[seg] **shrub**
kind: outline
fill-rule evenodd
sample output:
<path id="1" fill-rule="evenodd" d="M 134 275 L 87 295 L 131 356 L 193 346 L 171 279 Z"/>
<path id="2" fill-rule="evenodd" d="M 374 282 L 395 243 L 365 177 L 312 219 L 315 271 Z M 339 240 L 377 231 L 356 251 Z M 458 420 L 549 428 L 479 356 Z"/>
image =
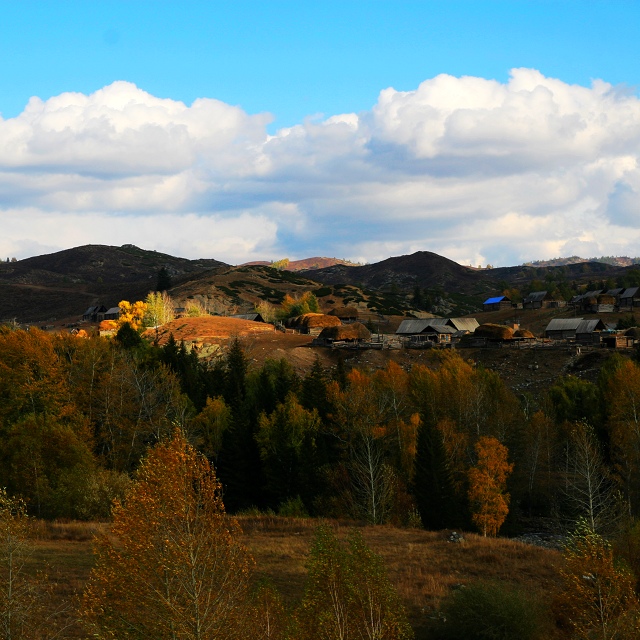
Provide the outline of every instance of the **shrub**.
<path id="1" fill-rule="evenodd" d="M 495 581 L 488 581 L 473 584 L 455 591 L 442 606 L 442 620 L 435 636 L 442 640 L 535 640 L 548 637 L 548 622 L 539 603 L 521 589 Z"/>

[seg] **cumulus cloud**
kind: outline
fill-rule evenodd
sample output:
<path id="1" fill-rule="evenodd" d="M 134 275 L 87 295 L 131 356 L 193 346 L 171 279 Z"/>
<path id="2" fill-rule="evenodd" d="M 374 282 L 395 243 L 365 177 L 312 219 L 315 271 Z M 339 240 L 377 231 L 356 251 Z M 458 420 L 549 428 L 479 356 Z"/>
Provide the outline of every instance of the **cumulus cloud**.
<path id="1" fill-rule="evenodd" d="M 45 101 L 33 97 L 18 117 L 0 121 L 0 254 L 24 256 L 84 243 L 135 244 L 189 257 L 213 257 L 234 263 L 256 258 L 299 257 L 322 254 L 372 261 L 421 249 L 435 251 L 466 264 L 508 264 L 571 253 L 640 255 L 640 100 L 633 94 L 598 80 L 589 87 L 570 85 L 531 69 L 513 69 L 508 83 L 474 77 L 436 76 L 410 92 L 384 88 L 371 111 L 312 119 L 268 135 L 269 114 L 249 115 L 240 108 L 206 97 L 191 104 L 155 97 L 128 82 L 116 82 L 92 94 L 65 93 Z"/>

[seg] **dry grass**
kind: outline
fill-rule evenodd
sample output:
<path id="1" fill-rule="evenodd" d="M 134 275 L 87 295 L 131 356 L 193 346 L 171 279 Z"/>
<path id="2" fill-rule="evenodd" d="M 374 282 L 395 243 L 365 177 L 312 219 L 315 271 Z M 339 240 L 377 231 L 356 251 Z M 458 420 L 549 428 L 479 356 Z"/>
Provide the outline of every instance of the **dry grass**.
<path id="1" fill-rule="evenodd" d="M 410 620 L 418 638 L 422 637 L 443 597 L 449 594 L 452 588 L 478 580 L 494 579 L 520 586 L 548 601 L 559 588 L 558 565 L 560 553 L 505 539 L 491 539 L 472 534 L 464 534 L 464 543 L 449 543 L 449 532 L 432 532 L 383 526 L 357 526 L 372 549 L 384 559 L 391 580 L 396 587 L 409 612 Z M 304 586 L 306 563 L 317 520 L 266 518 L 240 518 L 246 543 L 256 559 L 258 569 L 269 577 L 278 587 L 287 603 L 293 605 L 300 599 Z M 331 521 L 340 535 L 346 535 L 355 523 Z"/>
<path id="2" fill-rule="evenodd" d="M 557 566 L 561 556 L 556 552 L 538 548 L 506 539 L 486 539 L 474 534 L 464 534 L 464 543 L 450 543 L 448 532 L 431 532 L 382 526 L 364 526 L 345 521 L 330 521 L 340 536 L 346 536 L 353 526 L 357 526 L 372 549 L 383 557 L 391 578 L 407 608 L 417 638 L 426 638 L 426 629 L 438 604 L 455 586 L 481 579 L 495 579 L 522 586 L 529 591 L 549 600 L 560 587 Z M 318 520 L 261 516 L 244 516 L 239 518 L 245 544 L 256 559 L 258 571 L 271 579 L 281 592 L 286 603 L 292 607 L 299 601 L 303 592 L 310 546 Z M 31 558 L 29 568 L 33 572 L 45 570 L 54 585 L 53 607 L 79 598 L 93 565 L 91 536 L 107 529 L 108 523 L 55 523 L 38 522 L 35 529 L 34 553 Z M 74 627 L 63 637 L 74 638 L 84 637 L 78 627 Z"/>

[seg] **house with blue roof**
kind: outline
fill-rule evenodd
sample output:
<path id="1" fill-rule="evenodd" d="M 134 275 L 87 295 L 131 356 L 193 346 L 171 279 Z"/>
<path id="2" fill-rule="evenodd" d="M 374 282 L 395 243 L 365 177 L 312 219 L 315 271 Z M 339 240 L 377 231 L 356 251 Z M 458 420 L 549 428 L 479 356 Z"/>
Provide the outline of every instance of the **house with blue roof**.
<path id="1" fill-rule="evenodd" d="M 483 311 L 495 311 L 503 309 L 511 309 L 513 306 L 511 300 L 506 296 L 502 295 L 502 296 L 491 297 L 483 302 Z"/>

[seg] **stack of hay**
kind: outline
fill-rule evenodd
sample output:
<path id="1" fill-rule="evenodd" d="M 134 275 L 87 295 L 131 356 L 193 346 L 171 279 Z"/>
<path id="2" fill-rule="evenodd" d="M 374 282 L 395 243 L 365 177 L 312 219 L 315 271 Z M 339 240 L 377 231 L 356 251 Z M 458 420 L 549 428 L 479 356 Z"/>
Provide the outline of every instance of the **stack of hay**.
<path id="1" fill-rule="evenodd" d="M 511 340 L 514 335 L 514 330 L 510 327 L 491 323 L 487 323 L 481 325 L 475 329 L 474 336 L 477 337 L 482 337 L 493 340 Z"/>
<path id="2" fill-rule="evenodd" d="M 319 336 L 321 338 L 336 341 L 365 341 L 370 339 L 371 335 L 369 330 L 361 323 L 356 322 L 348 325 L 333 326 L 324 328 Z"/>
<path id="3" fill-rule="evenodd" d="M 531 331 L 524 329 L 519 329 L 514 332 L 513 337 L 516 338 L 527 338 L 531 339 L 535 338 L 535 336 Z"/>
<path id="4" fill-rule="evenodd" d="M 341 325 L 340 319 L 336 317 L 318 313 L 308 313 L 287 320 L 286 326 L 298 329 L 303 332 L 310 333 L 320 333 L 321 330 L 327 327 L 337 326 Z"/>

